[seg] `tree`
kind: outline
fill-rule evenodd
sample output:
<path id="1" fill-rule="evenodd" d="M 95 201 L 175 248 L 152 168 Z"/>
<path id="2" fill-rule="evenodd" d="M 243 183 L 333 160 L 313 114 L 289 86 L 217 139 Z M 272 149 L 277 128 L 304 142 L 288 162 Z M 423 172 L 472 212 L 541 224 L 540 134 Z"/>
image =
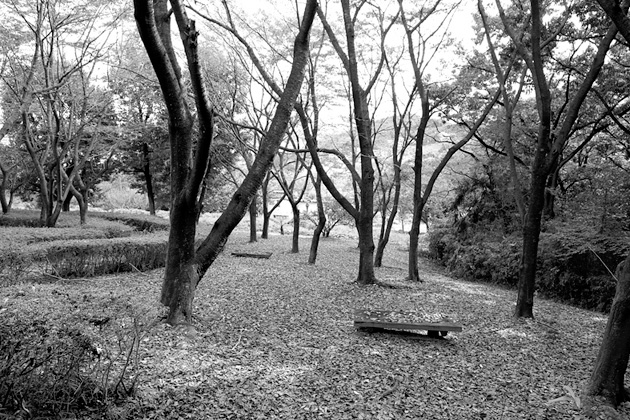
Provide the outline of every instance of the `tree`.
<path id="1" fill-rule="evenodd" d="M 521 28 L 503 9 L 499 0 L 497 4 L 499 15 L 506 31 L 532 76 L 538 113 L 538 130 L 534 158 L 532 163 L 529 190 L 529 201 L 527 205 L 523 226 L 523 242 L 516 308 L 514 313 L 516 317 L 533 317 L 533 300 L 535 287 L 536 263 L 547 179 L 555 168 L 573 127 L 578 117 L 580 108 L 598 76 L 609 48 L 615 38 L 617 31 L 615 25 L 610 26 L 605 35 L 601 37 L 597 50 L 592 59 L 590 67 L 575 91 L 571 92 L 571 99 L 556 119 L 560 122 L 557 129 L 552 134 L 552 96 L 549 86 L 549 81 L 545 72 L 545 63 L 548 56 L 548 49 L 569 18 L 568 10 L 560 19 L 551 20 L 551 24 L 556 25 L 554 33 L 543 26 L 544 9 L 538 0 L 530 0 L 531 23 L 527 42 L 523 40 L 520 31 L 525 32 L 528 28 Z"/>
<path id="2" fill-rule="evenodd" d="M 159 85 L 145 51 L 136 49 L 137 39 L 126 33 L 118 52 L 117 63 L 110 72 L 109 85 L 117 104 L 118 124 L 124 129 L 119 147 L 120 151 L 118 158 L 122 171 L 131 173 L 137 181 L 132 185 L 147 195 L 148 205 L 150 214 L 155 215 L 156 203 L 167 206 L 169 197 L 168 181 L 170 174 L 168 163 L 168 135 L 166 110 L 162 101 Z"/>
<path id="3" fill-rule="evenodd" d="M 293 106 L 300 89 L 308 54 L 308 41 L 317 3 L 313 0 L 307 1 L 294 44 L 293 59 L 291 70 L 269 129 L 252 165 L 251 169 L 208 235 L 195 250 L 196 217 L 200 207 L 198 201 L 201 183 L 208 168 L 208 154 L 213 139 L 214 115 L 209 103 L 198 56 L 198 46 L 199 34 L 194 20 L 189 19 L 185 9 L 179 0 L 171 0 L 172 14 L 175 18 L 186 55 L 188 72 L 191 82 L 197 116 L 193 117 L 182 81 L 182 73 L 177 61 L 170 30 L 171 13 L 166 0 L 134 0 L 135 17 L 140 35 L 160 83 L 169 116 L 169 126 L 171 149 L 171 225 L 165 274 L 160 301 L 169 308 L 168 322 L 172 324 L 190 323 L 192 318 L 194 293 L 198 283 L 219 254 L 230 234 L 242 218 L 265 177 L 286 130 Z M 199 125 L 197 146 L 193 157 L 194 132 L 192 128 L 195 123 Z"/>
<path id="4" fill-rule="evenodd" d="M 379 185 L 381 192 L 380 214 L 381 220 L 381 227 L 375 253 L 374 262 L 375 267 L 381 267 L 385 248 L 388 242 L 399 208 L 401 194 L 402 164 L 406 150 L 411 145 L 413 138 L 411 133 L 412 113 L 413 105 L 416 97 L 415 92 L 416 87 L 415 82 L 404 103 L 399 103 L 398 86 L 396 79 L 400 70 L 399 64 L 404 54 L 404 50 L 393 60 L 385 55 L 385 62 L 389 74 L 392 105 L 393 110 L 391 119 L 392 119 L 393 140 L 391 146 L 391 164 L 393 172 L 389 183 L 388 178 L 380 162 L 376 161 L 379 177 Z"/>
<path id="5" fill-rule="evenodd" d="M 384 47 L 379 53 L 380 57 L 375 69 L 366 85 L 361 84 L 356 43 L 356 27 L 357 17 L 367 2 L 360 2 L 352 12 L 349 0 L 342 0 L 341 5 L 345 39 L 345 50 L 335 32 L 329 23 L 322 9 L 318 7 L 318 15 L 322 21 L 329 39 L 342 63 L 350 85 L 350 95 L 355 126 L 360 152 L 360 175 L 355 172 L 353 177 L 360 190 L 359 201 L 355 207 L 335 189 L 329 177 L 325 176 L 322 166 L 313 155 L 315 149 L 314 145 L 309 145 L 314 164 L 324 184 L 332 195 L 355 220 L 359 239 L 359 270 L 356 281 L 361 284 L 373 284 L 377 283 L 374 270 L 374 253 L 375 247 L 373 237 L 374 199 L 374 190 L 375 174 L 373 162 L 374 156 L 372 129 L 372 119 L 369 112 L 368 97 L 379 77 L 385 61 Z M 397 19 L 397 15 L 387 22 L 383 11 L 375 7 L 374 12 L 379 21 L 380 45 L 384 44 L 387 35 Z"/>
<path id="6" fill-rule="evenodd" d="M 54 0 L 39 0 L 35 2 L 23 2 L 15 0 L 10 2 L 11 17 L 27 28 L 21 40 L 25 49 L 32 54 L 28 60 L 16 52 L 9 61 L 10 74 L 4 77 L 16 115 L 10 112 L 9 121 L 18 116 L 21 127 L 20 137 L 28 152 L 38 177 L 42 220 L 48 226 L 54 226 L 61 210 L 70 195 L 74 196 L 79 203 L 83 223 L 87 204 L 78 190 L 80 183 L 76 185 L 84 164 L 90 159 L 103 132 L 99 127 L 110 115 L 105 111 L 109 103 L 103 100 L 103 92 L 93 83 L 95 79 L 94 72 L 112 23 L 116 21 L 116 17 L 110 18 L 98 2 L 80 8 L 80 13 L 71 11 L 71 7 L 60 7 L 59 2 Z"/>
<path id="7" fill-rule="evenodd" d="M 630 396 L 624 387 L 624 379 L 630 356 L 630 256 L 624 261 L 618 265 L 615 276 L 617 281 L 616 291 L 600 348 L 592 373 L 586 388 L 586 395 L 591 396 L 602 396 L 612 405 L 616 407 L 623 402 L 629 400 Z"/>
<path id="8" fill-rule="evenodd" d="M 592 397 L 601 396 L 611 405 L 616 406 L 630 398 L 627 391 L 624 387 L 624 381 L 630 355 L 630 256 L 617 267 L 616 274 L 617 285 L 614 299 L 598 355 L 594 365 L 593 371 L 586 387 L 586 394 Z M 627 16 L 628 8 L 628 1 L 618 2 L 606 0 L 598 0 L 598 2 L 620 31 L 625 40 L 630 44 L 630 20 Z"/>
<path id="9" fill-rule="evenodd" d="M 300 214 L 299 205 L 301 203 L 308 186 L 309 174 L 312 168 L 306 163 L 304 155 L 306 151 L 295 153 L 295 157 L 293 161 L 287 161 L 286 153 L 279 153 L 277 158 L 278 164 L 272 169 L 272 173 L 278 182 L 291 206 L 293 216 L 292 253 L 299 253 Z M 289 134 L 290 147 L 294 150 L 299 150 L 299 138 L 294 132 L 295 136 Z"/>
<path id="10" fill-rule="evenodd" d="M 493 95 L 489 95 L 485 105 L 476 120 L 459 141 L 453 143 L 441 158 L 439 163 L 433 171 L 424 189 L 422 179 L 424 152 L 424 144 L 429 122 L 432 114 L 454 91 L 445 86 L 440 89 L 436 89 L 432 98 L 426 84 L 424 71 L 426 64 L 421 61 L 430 46 L 427 42 L 437 31 L 430 32 L 430 36 L 422 36 L 420 30 L 442 2 L 437 1 L 430 7 L 410 15 L 416 20 L 410 21 L 408 15 L 403 6 L 403 0 L 399 0 L 399 8 L 403 27 L 405 32 L 408 52 L 415 80 L 415 88 L 414 93 L 419 96 L 421 109 L 421 117 L 415 133 L 414 176 L 413 211 L 408 257 L 408 280 L 419 281 L 418 258 L 418 243 L 421 223 L 423 219 L 423 212 L 439 176 L 455 153 L 467 144 L 484 121 L 498 100 L 499 90 Z M 418 36 L 419 40 L 416 45 L 414 35 Z M 432 48 L 439 48 L 439 42 Z"/>

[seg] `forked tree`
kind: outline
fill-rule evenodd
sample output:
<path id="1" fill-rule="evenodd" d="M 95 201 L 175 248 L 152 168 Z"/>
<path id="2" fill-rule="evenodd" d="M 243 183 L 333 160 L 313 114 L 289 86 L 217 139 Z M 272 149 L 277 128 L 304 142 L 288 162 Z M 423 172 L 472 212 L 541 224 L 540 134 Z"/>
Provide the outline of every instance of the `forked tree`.
<path id="1" fill-rule="evenodd" d="M 201 184 L 208 169 L 208 157 L 213 138 L 214 112 L 209 102 L 200 61 L 198 46 L 200 37 L 194 20 L 189 18 L 182 2 L 178 0 L 134 0 L 135 18 L 139 32 L 159 81 L 169 117 L 171 161 L 171 204 L 169 240 L 165 274 L 160 301 L 169 308 L 167 320 L 170 324 L 190 323 L 192 318 L 194 293 L 200 281 L 223 248 L 230 234 L 243 217 L 266 175 L 285 133 L 295 101 L 300 90 L 308 57 L 309 35 L 316 11 L 317 0 L 307 0 L 294 44 L 292 65 L 270 126 L 248 173 L 208 235 L 199 246 L 195 249 L 196 219 L 200 208 L 199 197 Z M 189 104 L 186 86 L 171 35 L 171 20 L 174 16 L 186 56 L 186 65 L 194 99 L 194 105 Z M 194 130 L 194 124 L 198 124 L 198 130 Z"/>
<path id="2" fill-rule="evenodd" d="M 618 266 L 616 274 L 617 282 L 617 288 L 599 352 L 595 362 L 593 371 L 586 387 L 587 396 L 603 397 L 609 404 L 616 406 L 630 398 L 627 391 L 624 387 L 624 381 L 630 355 L 630 256 Z M 598 0 L 598 2 L 626 40 L 630 45 L 630 20 L 627 15 L 629 2 L 625 1 L 620 4 L 610 0 Z M 591 408 L 591 401 L 588 400 L 587 408 Z"/>
<path id="3" fill-rule="evenodd" d="M 553 76 L 546 73 L 546 61 L 549 55 L 544 52 L 553 43 L 555 38 L 569 17 L 567 9 L 564 18 L 554 32 L 546 29 L 543 22 L 545 11 L 542 2 L 535 0 L 530 1 L 531 17 L 531 24 L 529 28 L 519 27 L 503 9 L 500 0 L 495 1 L 505 30 L 532 76 L 538 115 L 538 128 L 534 158 L 530 169 L 529 200 L 527 204 L 523 223 L 522 238 L 523 243 L 518 286 L 518 294 L 514 316 L 519 317 L 533 317 L 533 309 L 536 273 L 536 265 L 547 181 L 552 171 L 556 167 L 578 117 L 580 109 L 597 78 L 604 64 L 606 55 L 617 33 L 614 23 L 600 39 L 588 69 L 575 91 L 570 92 L 571 97 L 565 108 L 553 115 L 552 106 L 553 97 L 549 87 L 549 81 Z M 557 129 L 552 132 L 553 118 L 558 118 Z M 529 36 L 525 42 L 521 33 L 528 30 Z"/>

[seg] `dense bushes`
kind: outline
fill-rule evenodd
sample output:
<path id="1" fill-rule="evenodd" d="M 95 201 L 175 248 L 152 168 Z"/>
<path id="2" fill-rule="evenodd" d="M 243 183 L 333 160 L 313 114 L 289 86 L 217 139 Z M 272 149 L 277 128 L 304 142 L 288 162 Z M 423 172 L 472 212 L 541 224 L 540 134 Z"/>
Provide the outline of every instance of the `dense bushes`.
<path id="1" fill-rule="evenodd" d="M 133 358 L 137 353 L 138 331 L 116 331 L 122 338 L 120 348 L 113 352 L 101 348 L 96 337 L 91 335 L 89 327 L 77 325 L 75 320 L 28 319 L 4 316 L 5 321 L 0 327 L 0 410 L 0 417 L 11 412 L 18 418 L 67 418 L 66 414 L 86 411 L 93 414 L 104 411 L 110 403 L 134 394 L 137 376 L 130 374 Z"/>
<path id="2" fill-rule="evenodd" d="M 541 236 L 537 266 L 537 291 L 543 295 L 586 308 L 604 311 L 609 311 L 615 289 L 615 282 L 608 270 L 614 272 L 617 264 L 624 260 L 630 248 L 626 238 L 609 237 L 582 231 L 565 229 L 560 232 L 544 232 Z M 454 228 L 434 228 L 429 235 L 429 256 L 440 261 L 454 274 L 471 281 L 483 281 L 512 287 L 517 285 L 521 250 L 520 237 L 516 235 L 498 236 L 478 231 L 466 237 L 458 234 Z"/>

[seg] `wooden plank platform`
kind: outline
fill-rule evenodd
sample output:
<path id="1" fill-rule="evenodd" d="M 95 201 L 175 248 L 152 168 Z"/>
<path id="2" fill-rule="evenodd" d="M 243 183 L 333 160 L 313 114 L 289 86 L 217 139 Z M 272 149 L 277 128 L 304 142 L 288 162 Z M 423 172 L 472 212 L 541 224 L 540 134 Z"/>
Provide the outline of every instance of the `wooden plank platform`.
<path id="1" fill-rule="evenodd" d="M 428 332 L 428 335 L 434 337 L 439 335 L 444 336 L 449 332 L 461 332 L 463 328 L 462 324 L 444 320 L 437 322 L 431 322 L 420 319 L 420 315 L 414 312 L 373 310 L 355 310 L 354 315 L 354 326 L 359 329 L 372 329 L 411 330 L 423 330 Z"/>
<path id="2" fill-rule="evenodd" d="M 238 257 L 258 258 L 261 259 L 268 259 L 272 256 L 273 252 L 263 253 L 258 253 L 238 252 L 232 252 L 232 255 Z"/>

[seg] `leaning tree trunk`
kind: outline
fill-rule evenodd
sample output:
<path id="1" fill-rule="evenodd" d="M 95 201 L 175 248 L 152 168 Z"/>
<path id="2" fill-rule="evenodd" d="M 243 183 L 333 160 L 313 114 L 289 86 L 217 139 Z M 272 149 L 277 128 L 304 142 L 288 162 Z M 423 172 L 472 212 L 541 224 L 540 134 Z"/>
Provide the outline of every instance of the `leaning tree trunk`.
<path id="1" fill-rule="evenodd" d="M 317 202 L 318 222 L 313 233 L 310 250 L 308 262 L 310 264 L 315 264 L 317 258 L 317 254 L 319 243 L 320 238 L 325 226 L 326 222 L 325 209 L 324 209 L 321 191 L 321 184 L 322 182 L 319 173 L 316 179 L 313 184 L 315 189 Z"/>
<path id="2" fill-rule="evenodd" d="M 630 396 L 624 386 L 624 379 L 628 364 L 630 353 L 630 254 L 617 268 L 616 274 L 617 280 L 616 292 L 605 330 L 604 335 L 592 374 L 586 388 L 586 395 L 591 396 L 599 396 L 604 397 L 606 401 L 616 407 L 623 402 L 629 400 Z"/>

